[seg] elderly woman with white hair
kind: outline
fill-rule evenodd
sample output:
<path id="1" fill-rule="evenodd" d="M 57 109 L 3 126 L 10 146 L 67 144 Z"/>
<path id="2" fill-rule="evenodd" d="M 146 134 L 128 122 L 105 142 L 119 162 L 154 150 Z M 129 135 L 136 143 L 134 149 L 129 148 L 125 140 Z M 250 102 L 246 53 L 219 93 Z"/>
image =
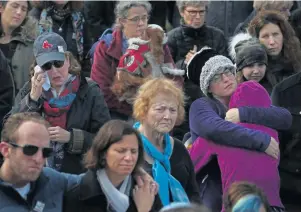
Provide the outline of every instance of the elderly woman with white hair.
<path id="1" fill-rule="evenodd" d="M 106 30 L 101 37 L 99 42 L 95 48 L 91 73 L 91 78 L 98 83 L 104 94 L 105 99 L 109 107 L 112 118 L 127 120 L 131 117 L 132 111 L 132 106 L 125 101 L 119 101 L 116 95 L 112 92 L 111 88 L 121 56 L 125 53 L 128 47 L 128 40 L 131 38 L 141 38 L 145 39 L 145 30 L 147 29 L 149 17 L 151 10 L 151 6 L 149 2 L 145 1 L 122 1 L 117 3 L 115 8 L 116 26 L 112 29 Z M 174 63 L 170 55 L 167 45 L 164 45 L 164 63 L 171 63 L 174 67 Z M 133 61 L 128 61 L 128 63 L 133 63 Z"/>

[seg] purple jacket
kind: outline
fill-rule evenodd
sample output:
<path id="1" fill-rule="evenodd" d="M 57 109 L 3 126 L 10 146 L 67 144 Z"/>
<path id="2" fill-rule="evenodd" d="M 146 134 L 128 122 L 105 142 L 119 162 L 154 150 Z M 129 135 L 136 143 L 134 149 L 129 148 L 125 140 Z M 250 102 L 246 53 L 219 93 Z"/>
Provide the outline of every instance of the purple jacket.
<path id="1" fill-rule="evenodd" d="M 203 97 L 194 101 L 191 105 L 189 113 L 189 124 L 192 141 L 195 141 L 199 136 L 203 138 L 211 140 L 219 144 L 248 149 L 264 152 L 267 148 L 270 142 L 270 136 L 262 132 L 246 128 L 241 126 L 224 120 L 227 109 L 222 103 L 215 99 L 207 97 Z M 242 123 L 251 123 L 266 126 L 278 130 L 284 130 L 289 129 L 292 123 L 292 117 L 289 111 L 285 108 L 277 107 L 271 105 L 269 108 L 247 107 L 240 107 L 239 110 L 240 119 Z"/>
<path id="2" fill-rule="evenodd" d="M 225 193 L 233 182 L 238 181 L 247 181 L 255 184 L 261 188 L 265 193 L 271 206 L 283 207 L 279 196 L 280 184 L 280 180 L 278 172 L 278 168 L 279 160 L 274 159 L 266 154 L 254 151 L 243 149 L 224 146 L 216 144 L 211 141 L 199 137 L 194 143 L 190 151 L 190 155 L 195 166 L 195 171 L 197 172 L 209 162 L 213 156 L 217 156 L 218 161 L 221 172 L 222 178 L 223 193 Z M 230 101 L 229 108 L 237 108 L 246 106 L 266 108 L 270 108 L 271 102 L 270 98 L 266 90 L 256 82 L 252 81 L 241 83 L 235 92 L 232 96 Z M 277 131 L 267 127 L 260 125 L 241 123 L 237 126 L 257 131 L 274 138 L 279 142 Z M 245 143 L 248 141 L 242 139 L 237 142 Z"/>

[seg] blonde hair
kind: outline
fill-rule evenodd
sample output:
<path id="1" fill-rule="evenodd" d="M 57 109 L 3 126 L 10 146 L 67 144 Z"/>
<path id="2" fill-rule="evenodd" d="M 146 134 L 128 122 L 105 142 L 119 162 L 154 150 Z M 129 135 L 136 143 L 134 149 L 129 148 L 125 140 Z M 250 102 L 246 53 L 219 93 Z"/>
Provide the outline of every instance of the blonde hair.
<path id="1" fill-rule="evenodd" d="M 254 0 L 253 7 L 255 9 L 258 11 L 265 10 L 280 10 L 284 8 L 291 9 L 291 8 L 293 5 L 293 1 L 285 0 L 276 0 L 278 1 L 272 0 L 263 1 L 261 0 Z"/>
<path id="2" fill-rule="evenodd" d="M 183 91 L 179 88 L 177 86 L 174 81 L 164 78 L 154 78 L 149 80 L 140 87 L 137 93 L 137 95 L 134 102 L 133 108 L 133 112 L 134 118 L 141 122 L 142 122 L 146 115 L 150 107 L 151 102 L 158 94 L 162 94 L 162 93 L 166 94 L 171 95 L 175 98 L 178 104 L 178 114 L 176 122 L 176 125 L 180 125 L 184 120 L 185 115 L 185 111 L 184 107 L 185 103 L 184 95 Z"/>

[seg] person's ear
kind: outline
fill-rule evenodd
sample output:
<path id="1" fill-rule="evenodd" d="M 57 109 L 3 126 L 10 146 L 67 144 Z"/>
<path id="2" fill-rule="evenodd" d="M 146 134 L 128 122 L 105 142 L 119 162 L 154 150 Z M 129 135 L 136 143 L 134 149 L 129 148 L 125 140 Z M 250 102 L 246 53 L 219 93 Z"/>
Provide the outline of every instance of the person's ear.
<path id="1" fill-rule="evenodd" d="M 5 142 L 0 142 L 0 152 L 4 158 L 7 158 L 9 155 L 9 144 Z"/>

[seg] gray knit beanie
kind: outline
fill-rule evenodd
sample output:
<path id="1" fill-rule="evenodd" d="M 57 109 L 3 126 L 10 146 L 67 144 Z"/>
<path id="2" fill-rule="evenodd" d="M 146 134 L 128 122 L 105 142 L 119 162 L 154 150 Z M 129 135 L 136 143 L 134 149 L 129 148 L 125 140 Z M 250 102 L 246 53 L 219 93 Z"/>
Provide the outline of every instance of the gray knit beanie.
<path id="1" fill-rule="evenodd" d="M 205 64 L 202 69 L 202 71 L 200 77 L 200 87 L 203 93 L 207 96 L 208 94 L 208 90 L 211 79 L 217 74 L 220 74 L 226 71 L 226 70 L 230 70 L 235 76 L 236 70 L 236 68 L 232 61 L 226 57 L 221 55 L 216 55 L 218 56 L 211 57 Z"/>

